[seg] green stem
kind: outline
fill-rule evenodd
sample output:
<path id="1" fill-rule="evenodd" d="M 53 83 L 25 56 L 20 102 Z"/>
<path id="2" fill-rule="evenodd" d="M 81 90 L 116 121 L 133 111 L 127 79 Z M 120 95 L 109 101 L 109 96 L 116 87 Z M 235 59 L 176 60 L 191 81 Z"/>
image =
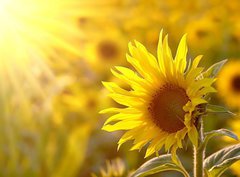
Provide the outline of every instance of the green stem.
<path id="1" fill-rule="evenodd" d="M 185 177 L 190 177 L 190 176 L 187 171 L 183 168 L 182 171 L 183 169 L 182 173 L 184 176 Z"/>
<path id="2" fill-rule="evenodd" d="M 203 122 L 201 118 L 200 118 L 198 130 L 199 130 L 198 147 L 194 146 L 194 177 L 205 177 L 203 176 L 204 174 L 203 168 L 204 152 L 204 146 L 202 146 L 203 140 L 204 139 L 203 134 Z"/>

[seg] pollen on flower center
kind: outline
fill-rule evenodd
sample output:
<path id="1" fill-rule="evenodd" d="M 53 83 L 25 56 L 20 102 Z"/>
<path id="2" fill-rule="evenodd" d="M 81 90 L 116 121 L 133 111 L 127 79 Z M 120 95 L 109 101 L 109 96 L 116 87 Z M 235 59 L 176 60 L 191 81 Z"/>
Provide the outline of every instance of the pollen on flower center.
<path id="1" fill-rule="evenodd" d="M 184 128 L 185 127 L 184 123 L 184 119 L 185 113 L 183 109 L 183 107 L 189 100 L 185 90 L 182 88 L 178 86 L 170 84 L 166 84 L 162 87 L 161 87 L 159 91 L 157 91 L 149 105 L 148 109 L 150 113 L 154 123 L 162 130 L 169 133 L 173 133 L 178 131 Z"/>
<path id="2" fill-rule="evenodd" d="M 232 80 L 231 85 L 231 86 L 234 91 L 238 93 L 240 92 L 240 75 L 235 76 Z"/>

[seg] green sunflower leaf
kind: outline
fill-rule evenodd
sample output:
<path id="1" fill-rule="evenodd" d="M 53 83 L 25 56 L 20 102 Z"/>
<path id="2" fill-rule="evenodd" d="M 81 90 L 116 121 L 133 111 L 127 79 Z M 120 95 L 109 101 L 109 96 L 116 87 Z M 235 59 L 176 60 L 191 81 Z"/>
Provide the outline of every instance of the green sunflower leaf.
<path id="1" fill-rule="evenodd" d="M 207 104 L 206 111 L 208 113 L 227 113 L 232 115 L 232 116 L 236 115 L 230 111 L 226 108 L 221 106 L 209 104 Z"/>
<path id="2" fill-rule="evenodd" d="M 167 155 L 162 155 L 158 157 L 151 159 L 145 163 L 139 168 L 136 170 L 132 176 L 133 177 L 142 177 L 154 174 L 165 171 L 176 171 L 181 172 L 184 176 L 188 177 L 189 176 L 186 171 L 183 167 L 173 162 L 171 154 L 165 154 Z"/>
<path id="3" fill-rule="evenodd" d="M 204 170 L 208 177 L 218 177 L 234 163 L 240 160 L 240 144 L 235 144 L 237 145 L 233 145 L 220 150 L 210 156 L 204 160 Z"/>
<path id="4" fill-rule="evenodd" d="M 217 136 L 221 136 L 219 135 L 226 136 L 227 136 L 234 139 L 238 141 L 239 140 L 237 135 L 231 131 L 226 129 L 218 129 L 220 130 L 215 130 L 205 133 L 205 137 L 204 140 L 203 145 L 206 146 L 209 140 L 214 137 Z"/>
<path id="5" fill-rule="evenodd" d="M 207 78 L 213 78 L 217 76 L 215 75 L 217 75 L 219 71 L 222 67 L 227 61 L 227 59 L 223 60 L 214 64 L 208 68 L 204 73 L 203 71 L 203 76 Z"/>

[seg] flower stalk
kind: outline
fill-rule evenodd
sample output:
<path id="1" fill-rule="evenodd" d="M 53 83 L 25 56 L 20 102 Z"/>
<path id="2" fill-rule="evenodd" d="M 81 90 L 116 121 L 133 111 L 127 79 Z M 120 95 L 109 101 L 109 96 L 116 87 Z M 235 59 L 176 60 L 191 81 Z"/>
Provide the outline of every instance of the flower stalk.
<path id="1" fill-rule="evenodd" d="M 198 147 L 194 146 L 194 177 L 204 177 L 203 164 L 204 157 L 205 153 L 205 148 L 203 147 L 206 147 L 202 145 L 203 143 L 204 137 L 203 122 L 202 118 L 200 118 L 198 128 L 199 132 L 198 143 Z"/>
<path id="2" fill-rule="evenodd" d="M 183 168 L 182 171 L 183 169 L 183 173 L 184 177 L 190 177 L 190 176 L 187 171 Z"/>

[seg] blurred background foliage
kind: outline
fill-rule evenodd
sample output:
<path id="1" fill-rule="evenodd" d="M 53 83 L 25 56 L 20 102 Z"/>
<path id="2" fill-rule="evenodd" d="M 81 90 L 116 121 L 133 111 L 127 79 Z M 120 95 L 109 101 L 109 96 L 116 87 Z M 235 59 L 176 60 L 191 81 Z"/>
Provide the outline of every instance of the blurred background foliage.
<path id="1" fill-rule="evenodd" d="M 127 176 L 144 162 L 144 152 L 128 151 L 130 144 L 126 144 L 117 152 L 117 142 L 122 132 L 108 133 L 101 130 L 105 116 L 99 115 L 99 111 L 116 103 L 107 97 L 107 92 L 102 86 L 101 81 L 117 81 L 112 77 L 110 69 L 116 65 L 129 66 L 125 59 L 129 41 L 137 40 L 144 44 L 155 55 L 160 30 L 163 29 L 170 37 L 170 46 L 175 49 L 179 40 L 184 33 L 188 33 L 189 59 L 203 53 L 204 57 L 201 65 L 207 66 L 226 58 L 240 61 L 240 0 L 228 0 L 170 0 L 166 1 L 156 0 L 46 0 L 0 0 L 0 21 L 1 25 L 0 56 L 0 152 L 0 177 L 87 177 L 92 175 L 108 177 L 113 176 Z M 206 131 L 222 127 L 234 130 L 240 137 L 240 120 L 238 116 L 212 114 L 205 118 Z M 220 144 L 218 139 L 212 141 L 208 147 L 207 155 L 228 144 L 237 143 L 224 138 Z M 192 169 L 191 154 L 193 149 L 189 148 L 180 151 L 182 160 L 188 170 Z M 229 109 L 237 113 L 240 107 L 240 103 L 234 107 L 229 106 L 223 97 L 214 94 L 211 103 L 225 105 Z M 240 177 L 239 162 L 229 171 L 222 176 Z M 158 175 L 163 177 L 168 176 L 180 176 L 176 173 L 163 173 Z M 231 78 L 226 80 L 226 87 L 230 83 Z M 122 88 L 129 88 L 121 82 Z"/>

